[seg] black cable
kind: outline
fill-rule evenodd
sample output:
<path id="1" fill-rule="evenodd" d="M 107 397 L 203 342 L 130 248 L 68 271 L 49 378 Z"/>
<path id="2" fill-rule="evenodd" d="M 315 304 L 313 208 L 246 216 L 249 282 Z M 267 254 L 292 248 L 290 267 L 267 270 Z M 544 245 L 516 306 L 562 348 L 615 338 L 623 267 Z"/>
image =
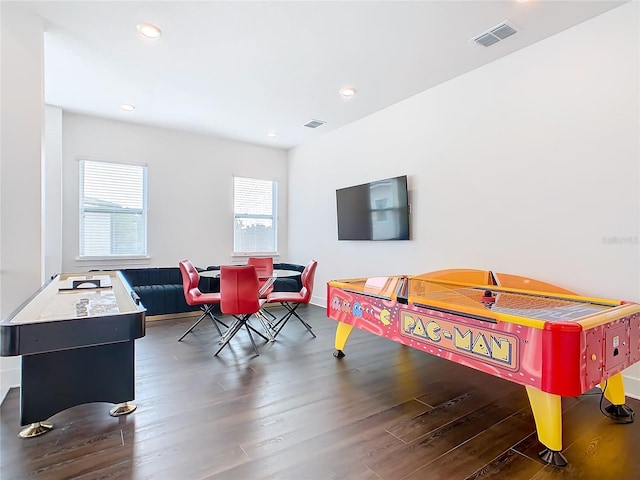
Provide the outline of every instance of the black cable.
<path id="1" fill-rule="evenodd" d="M 611 414 L 604 409 L 603 408 L 603 401 L 605 397 L 605 393 L 607 388 L 608 382 L 609 381 L 605 380 L 605 384 L 601 394 L 599 405 L 600 410 L 603 415 L 608 418 L 620 424 L 628 424 L 634 422 L 634 412 L 629 409 L 624 409 L 628 411 L 629 415 L 626 420 L 623 415 L 616 416 Z M 614 404 L 610 405 L 615 408 Z"/>
<path id="2" fill-rule="evenodd" d="M 608 384 L 608 380 L 605 380 L 605 384 L 603 390 L 602 388 L 601 396 L 599 404 L 599 408 L 602 414 L 606 417 L 612 419 L 612 416 L 606 412 L 603 408 L 603 402 Z"/>

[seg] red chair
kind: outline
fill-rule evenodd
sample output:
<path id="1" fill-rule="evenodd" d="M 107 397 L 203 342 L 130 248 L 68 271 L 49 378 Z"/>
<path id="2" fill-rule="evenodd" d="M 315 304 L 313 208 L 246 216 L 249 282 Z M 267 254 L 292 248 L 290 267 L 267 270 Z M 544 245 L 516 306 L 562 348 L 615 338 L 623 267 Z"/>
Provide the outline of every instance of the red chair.
<path id="1" fill-rule="evenodd" d="M 198 319 L 177 341 L 180 341 L 189 333 L 207 316 L 211 318 L 219 334 L 222 335 L 218 323 L 226 327 L 225 324 L 213 315 L 212 310 L 216 304 L 220 303 L 221 297 L 219 293 L 202 293 L 199 289 L 200 276 L 197 270 L 189 260 L 184 260 L 179 263 L 180 270 L 182 275 L 184 295 L 187 304 L 191 306 L 198 306 L 204 312 Z"/>
<path id="2" fill-rule="evenodd" d="M 265 298 L 273 289 L 273 281 L 271 278 L 273 275 L 273 259 L 270 257 L 249 257 L 247 261 L 247 265 L 252 265 L 255 267 L 260 283 L 260 289 L 263 290 L 264 284 L 272 283 L 267 289 L 263 291 L 261 296 Z"/>
<path id="3" fill-rule="evenodd" d="M 251 265 L 245 266 L 221 266 L 220 275 L 220 306 L 223 313 L 235 316 L 236 320 L 222 337 L 220 347 L 215 354 L 216 357 L 244 325 L 247 331 L 256 355 L 259 355 L 257 347 L 253 338 L 252 331 L 268 341 L 273 340 L 260 333 L 247 323 L 251 316 L 259 312 L 266 299 L 259 299 L 260 285 L 255 267 Z M 261 323 L 264 320 L 260 317 Z"/>
<path id="4" fill-rule="evenodd" d="M 267 298 L 268 294 L 272 293 L 275 280 L 273 276 L 274 269 L 273 268 L 273 259 L 270 257 L 249 257 L 247 260 L 247 265 L 252 265 L 256 267 L 256 272 L 257 272 L 260 284 L 260 298 Z M 260 311 L 270 317 L 271 321 L 275 321 L 276 317 L 268 309 L 264 308 Z"/>
<path id="5" fill-rule="evenodd" d="M 317 261 L 311 260 L 306 266 L 301 276 L 302 288 L 299 292 L 273 292 L 267 296 L 267 302 L 272 303 L 280 302 L 288 311 L 274 326 L 275 328 L 279 327 L 273 336 L 275 338 L 293 315 L 299 320 L 311 335 L 315 338 L 316 336 L 311 329 L 311 326 L 300 317 L 296 311 L 299 305 L 309 303 L 311 299 L 313 289 L 315 273 L 317 265 Z"/>

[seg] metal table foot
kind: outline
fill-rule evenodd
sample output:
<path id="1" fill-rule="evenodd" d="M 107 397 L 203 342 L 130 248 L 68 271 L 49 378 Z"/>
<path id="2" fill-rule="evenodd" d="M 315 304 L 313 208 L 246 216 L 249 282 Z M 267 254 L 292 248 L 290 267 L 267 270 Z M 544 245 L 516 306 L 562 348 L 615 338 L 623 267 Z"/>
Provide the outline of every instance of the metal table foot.
<path id="1" fill-rule="evenodd" d="M 36 422 L 26 427 L 19 432 L 19 436 L 23 438 L 28 438 L 38 436 L 46 433 L 53 429 L 53 424 L 46 422 Z"/>
<path id="2" fill-rule="evenodd" d="M 115 417 L 129 414 L 133 412 L 137 407 L 137 405 L 128 403 L 129 402 L 125 402 L 117 405 L 110 410 L 109 414 Z"/>

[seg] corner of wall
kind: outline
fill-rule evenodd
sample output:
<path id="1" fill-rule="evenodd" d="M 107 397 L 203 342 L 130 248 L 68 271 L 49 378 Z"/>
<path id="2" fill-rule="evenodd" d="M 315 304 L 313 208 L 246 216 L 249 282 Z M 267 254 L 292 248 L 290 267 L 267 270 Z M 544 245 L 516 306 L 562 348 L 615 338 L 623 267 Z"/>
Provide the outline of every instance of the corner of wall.
<path id="1" fill-rule="evenodd" d="M 0 376 L 0 404 L 4 401 L 10 389 L 14 387 L 19 387 L 20 383 L 21 368 L 20 367 L 19 357 L 5 357 L 0 360 L 1 365 L 0 370 L 2 373 Z"/>

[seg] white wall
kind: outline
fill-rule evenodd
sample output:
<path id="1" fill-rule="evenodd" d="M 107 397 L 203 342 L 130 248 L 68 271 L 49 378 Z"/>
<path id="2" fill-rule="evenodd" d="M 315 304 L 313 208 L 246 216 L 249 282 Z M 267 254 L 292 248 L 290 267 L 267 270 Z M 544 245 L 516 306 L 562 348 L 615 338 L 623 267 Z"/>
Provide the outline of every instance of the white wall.
<path id="1" fill-rule="evenodd" d="M 325 304 L 325 283 L 332 278 L 394 274 L 416 274 L 446 268 L 478 268 L 533 277 L 585 294 L 640 302 L 640 160 L 638 2 L 633 2 L 452 80 L 291 151 L 289 176 L 290 180 L 290 259 L 301 263 L 314 256 L 319 262 L 313 301 Z M 336 188 L 408 173 L 412 208 L 412 242 L 337 242 L 335 195 Z M 640 397 L 640 365 L 626 371 L 629 391 Z"/>
<path id="2" fill-rule="evenodd" d="M 1 6 L 1 35 L 0 39 L 1 83 L 0 102 L 2 106 L 0 118 L 2 129 L 0 154 L 0 318 L 4 318 L 39 288 L 42 278 L 41 233 L 41 150 L 43 131 L 43 28 L 40 19 L 28 13 L 24 13 L 19 5 L 3 2 Z M 18 357 L 2 357 L 0 361 L 0 399 L 3 399 L 10 387 L 20 383 L 20 365 Z"/>
<path id="3" fill-rule="evenodd" d="M 284 260 L 287 256 L 287 154 L 285 150 L 247 144 L 205 136 L 112 121 L 77 114 L 63 113 L 64 206 L 63 271 L 84 271 L 90 268 L 147 264 L 155 266 L 177 266 L 179 261 L 188 258 L 200 267 L 230 263 L 233 250 L 233 175 L 275 180 L 279 181 L 279 252 Z M 110 263 L 78 260 L 78 158 L 84 156 L 97 159 L 148 163 L 148 261 Z"/>
<path id="4" fill-rule="evenodd" d="M 42 207 L 43 211 L 43 233 L 42 246 L 44 253 L 44 278 L 47 279 L 58 273 L 62 272 L 62 228 L 63 224 L 62 211 L 62 108 L 46 105 L 45 110 L 45 129 L 44 140 L 43 177 Z"/>

